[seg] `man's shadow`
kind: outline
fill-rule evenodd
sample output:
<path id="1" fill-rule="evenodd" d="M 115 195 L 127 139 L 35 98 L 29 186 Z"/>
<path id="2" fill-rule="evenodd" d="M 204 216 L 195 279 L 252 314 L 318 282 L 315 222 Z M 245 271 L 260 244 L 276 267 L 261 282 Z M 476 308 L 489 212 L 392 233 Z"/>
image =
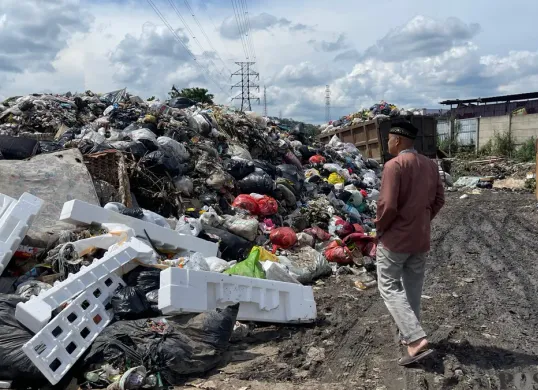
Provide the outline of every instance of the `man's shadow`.
<path id="1" fill-rule="evenodd" d="M 420 362 L 420 367 L 426 371 L 439 374 L 444 374 L 444 357 L 453 355 L 462 366 L 469 366 L 484 370 L 490 369 L 499 370 L 507 370 L 515 368 L 524 370 L 526 367 L 538 365 L 538 356 L 512 351 L 498 347 L 488 346 L 473 346 L 467 340 L 460 343 L 456 343 L 448 341 L 440 341 L 442 342 L 429 344 L 434 349 L 436 353 Z"/>

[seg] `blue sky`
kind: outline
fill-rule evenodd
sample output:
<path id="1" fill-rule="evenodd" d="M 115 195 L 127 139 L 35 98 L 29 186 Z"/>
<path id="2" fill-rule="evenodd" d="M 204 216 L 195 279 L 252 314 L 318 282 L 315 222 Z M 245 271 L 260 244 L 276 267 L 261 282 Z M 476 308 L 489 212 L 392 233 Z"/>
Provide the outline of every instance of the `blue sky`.
<path id="1" fill-rule="evenodd" d="M 261 86 L 267 85 L 268 113 L 321 124 L 325 119 L 324 93 L 326 84 L 331 85 L 332 119 L 370 105 L 382 99 L 406 108 L 436 107 L 442 99 L 538 91 L 538 49 L 534 39 L 538 32 L 534 18 L 538 13 L 538 2 L 531 0 L 502 1 L 492 0 L 437 2 L 419 0 L 371 2 L 353 0 L 318 1 L 246 0 L 250 18 L 251 34 Z M 229 72 L 237 70 L 236 61 L 245 61 L 245 54 L 238 30 L 231 0 L 187 0 L 200 24 L 200 28 L 188 10 L 185 0 L 153 0 L 177 35 L 172 34 L 145 0 L 2 0 L 0 11 L 0 98 L 42 91 L 59 93 L 89 90 L 104 92 L 124 87 L 144 98 L 155 95 L 163 99 L 173 83 L 180 87 L 204 86 L 216 95 L 216 102 L 230 104 L 230 86 L 239 79 L 229 79 Z M 177 38 L 195 55 L 195 62 Z M 261 113 L 262 107 L 254 104 L 253 109 Z M 169 2 L 176 6 L 182 20 Z"/>

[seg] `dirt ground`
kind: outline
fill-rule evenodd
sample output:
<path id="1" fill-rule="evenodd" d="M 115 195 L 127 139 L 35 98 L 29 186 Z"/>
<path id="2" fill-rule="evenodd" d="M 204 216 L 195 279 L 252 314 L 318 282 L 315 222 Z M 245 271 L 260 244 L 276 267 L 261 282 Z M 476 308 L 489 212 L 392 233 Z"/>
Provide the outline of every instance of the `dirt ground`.
<path id="1" fill-rule="evenodd" d="M 261 390 L 316 389 L 485 389 L 538 388 L 538 384 L 514 387 L 510 374 L 516 378 L 523 373 L 538 374 L 538 215 L 533 195 L 484 190 L 480 195 L 471 195 L 466 199 L 459 199 L 462 193 L 448 194 L 447 204 L 433 224 L 432 249 L 428 262 L 423 301 L 423 323 L 437 354 L 418 367 L 403 369 L 396 364 L 402 352 L 396 338 L 397 330 L 376 289 L 361 291 L 353 287 L 352 276 L 331 276 L 314 286 L 318 310 L 317 324 L 300 326 L 258 326 L 248 338 L 233 344 L 226 363 L 202 380 L 196 380 L 182 388 Z"/>

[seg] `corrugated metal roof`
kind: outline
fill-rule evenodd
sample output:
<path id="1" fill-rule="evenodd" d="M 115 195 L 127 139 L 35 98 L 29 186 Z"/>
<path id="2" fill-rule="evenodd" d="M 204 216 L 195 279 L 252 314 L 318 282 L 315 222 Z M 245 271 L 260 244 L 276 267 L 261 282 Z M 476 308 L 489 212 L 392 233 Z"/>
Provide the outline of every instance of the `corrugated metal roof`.
<path id="1" fill-rule="evenodd" d="M 530 92 L 532 93 L 527 93 L 508 95 L 499 96 L 482 98 L 470 99 L 462 99 L 448 100 L 440 102 L 440 104 L 447 105 L 461 104 L 470 103 L 479 103 L 502 102 L 515 101 L 519 100 L 538 99 L 538 92 Z"/>

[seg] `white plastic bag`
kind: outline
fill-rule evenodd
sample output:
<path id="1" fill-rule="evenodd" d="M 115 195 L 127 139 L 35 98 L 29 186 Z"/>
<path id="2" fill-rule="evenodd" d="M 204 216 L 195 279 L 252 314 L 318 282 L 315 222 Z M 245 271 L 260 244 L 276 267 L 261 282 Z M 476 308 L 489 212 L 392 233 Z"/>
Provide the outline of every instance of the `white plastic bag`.
<path id="1" fill-rule="evenodd" d="M 231 264 L 225 260 L 221 259 L 217 257 L 209 257 L 205 259 L 208 265 L 209 265 L 210 271 L 215 272 L 221 273 L 230 268 Z"/>
<path id="2" fill-rule="evenodd" d="M 205 258 L 202 254 L 198 253 L 193 253 L 192 255 L 186 258 L 184 258 L 183 263 L 183 268 L 185 269 L 199 271 L 205 271 L 209 272 L 210 268 Z"/>
<path id="3" fill-rule="evenodd" d="M 194 185 L 192 179 L 187 176 L 183 176 L 185 177 L 178 177 L 174 180 L 174 184 L 177 190 L 178 189 L 183 195 L 187 196 L 191 196 L 193 192 L 194 188 Z"/>
<path id="4" fill-rule="evenodd" d="M 185 146 L 173 139 L 165 136 L 157 138 L 157 143 L 159 147 L 163 150 L 166 155 L 173 157 L 180 161 L 185 161 L 189 159 L 190 155 Z"/>
<path id="5" fill-rule="evenodd" d="M 202 226 L 211 227 L 217 227 L 223 224 L 225 219 L 221 218 L 212 208 L 208 211 L 207 211 L 200 216 L 199 221 L 201 222 Z"/>
<path id="6" fill-rule="evenodd" d="M 203 229 L 202 224 L 198 219 L 194 218 L 190 218 L 183 216 L 177 221 L 175 231 L 181 234 L 191 235 L 194 236 L 198 236 Z"/>
<path id="7" fill-rule="evenodd" d="M 248 218 L 241 218 L 234 216 L 224 216 L 225 221 L 223 226 L 229 231 L 237 235 L 250 241 L 254 241 L 257 235 L 259 224 L 256 219 Z"/>
<path id="8" fill-rule="evenodd" d="M 144 128 L 141 129 L 135 130 L 134 130 L 130 132 L 125 132 L 125 135 L 132 139 L 133 141 L 137 141 L 143 139 L 145 139 L 153 141 L 157 141 L 157 137 L 156 136 L 153 132 L 148 129 Z"/>
<path id="9" fill-rule="evenodd" d="M 251 161 L 252 161 L 252 157 L 249 151 L 242 147 L 236 144 L 229 144 L 229 152 L 233 157 L 237 157 Z"/>

